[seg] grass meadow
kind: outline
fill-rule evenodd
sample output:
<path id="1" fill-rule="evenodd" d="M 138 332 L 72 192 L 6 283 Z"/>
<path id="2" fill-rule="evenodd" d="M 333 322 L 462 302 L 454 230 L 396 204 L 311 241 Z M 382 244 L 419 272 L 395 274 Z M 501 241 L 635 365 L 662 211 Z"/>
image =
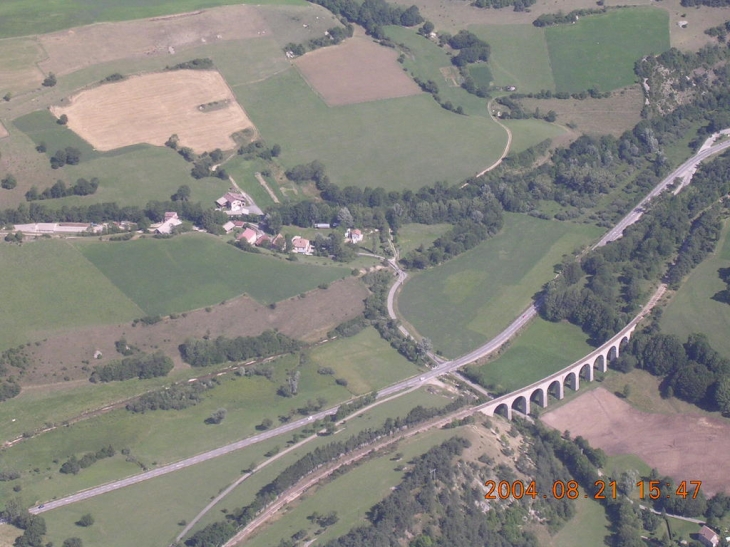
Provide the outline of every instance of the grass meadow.
<path id="1" fill-rule="evenodd" d="M 258 181 L 255 176 L 255 172 L 260 172 L 268 167 L 264 161 L 259 159 L 251 161 L 246 161 L 241 156 L 237 156 L 226 163 L 224 167 L 231 177 L 236 181 L 237 185 L 253 198 L 257 205 L 262 209 L 275 203 L 269 194 Z M 280 201 L 283 201 L 283 197 L 277 184 L 273 184 L 269 178 L 268 182 L 270 187 Z"/>
<path id="2" fill-rule="evenodd" d="M 374 327 L 369 327 L 353 337 L 340 339 L 318 347 L 312 351 L 311 358 L 319 367 L 331 367 L 335 372 L 335 377 L 346 380 L 348 389 L 355 395 L 365 394 L 391 384 L 406 377 L 417 375 L 419 371 L 418 367 L 393 350 L 389 343 L 382 339 Z"/>
<path id="3" fill-rule="evenodd" d="M 40 34 L 101 21 L 118 21 L 145 18 L 178 13 L 225 5 L 243 3 L 237 0 L 80 0 L 49 3 L 43 0 L 4 0 L 0 5 L 0 38 L 36 34 Z M 256 0 L 256 4 L 282 4 L 303 5 L 302 0 Z"/>
<path id="4" fill-rule="evenodd" d="M 552 139 L 566 133 L 566 130 L 558 125 L 541 120 L 535 119 L 524 119 L 520 120 L 502 120 L 502 123 L 512 131 L 512 139 L 509 154 L 517 154 L 547 139 Z"/>
<path id="5" fill-rule="evenodd" d="M 450 402 L 449 396 L 440 392 L 430 393 L 424 389 L 420 389 L 401 396 L 393 400 L 373 408 L 353 418 L 348 419 L 346 424 L 336 435 L 335 440 L 341 441 L 369 428 L 374 429 L 382 425 L 387 418 L 392 418 L 406 415 L 413 408 L 419 405 L 427 408 L 444 406 Z M 220 503 L 220 508 L 232 509 L 250 503 L 258 489 L 274 478 L 276 474 L 303 454 L 332 441 L 332 437 L 323 437 L 312 441 L 269 467 L 263 468 L 260 475 L 255 475 L 243 485 L 232 492 Z M 199 529 L 219 518 L 214 510 L 203 517 L 194 530 Z M 282 437 L 279 441 L 280 446 L 284 446 Z"/>
<path id="6" fill-rule="evenodd" d="M 314 93 L 294 68 L 261 82 L 233 87 L 234 92 L 263 137 L 269 142 L 281 144 L 282 150 L 281 161 L 287 167 L 317 159 L 323 162 L 332 181 L 342 186 L 350 185 L 378 187 L 389 189 L 416 188 L 442 180 L 456 182 L 471 175 L 494 162 L 504 147 L 505 132 L 489 119 L 475 116 L 461 116 L 444 110 L 427 94 L 330 108 Z"/>
<path id="7" fill-rule="evenodd" d="M 435 348 L 450 357 L 455 357 L 479 346 L 505 328 L 531 301 L 532 297 L 553 275 L 553 266 L 561 261 L 562 256 L 598 237 L 603 230 L 592 226 L 540 220 L 526 215 L 506 214 L 504 228 L 498 235 L 456 258 L 444 264 L 414 275 L 404 286 L 398 301 L 400 313 L 421 335 L 431 338 Z"/>
<path id="8" fill-rule="evenodd" d="M 545 35 L 552 69 L 557 91 L 575 92 L 591 88 L 607 91 L 630 85 L 635 82 L 634 63 L 645 55 L 662 53 L 670 48 L 668 15 L 667 11 L 648 7 L 619 9 L 605 14 L 584 17 L 574 25 L 558 25 L 545 29 Z"/>
<path id="9" fill-rule="evenodd" d="M 49 158 L 53 156 L 57 150 L 69 147 L 74 147 L 80 150 L 81 154 L 80 158 L 81 162 L 89 161 L 102 155 L 93 148 L 89 143 L 67 127 L 57 123 L 57 118 L 47 110 L 39 110 L 14 120 L 13 124 L 20 130 L 30 137 L 36 145 L 45 143 L 47 148 L 46 154 Z"/>
<path id="10" fill-rule="evenodd" d="M 723 238 L 715 254 L 707 258 L 693 270 L 664 311 L 661 321 L 662 332 L 679 335 L 684 341 L 689 334 L 700 332 L 706 334 L 712 346 L 725 357 L 730 357 L 730 340 L 727 335 L 730 330 L 730 305 L 714 300 L 713 295 L 726 288 L 726 284 L 720 279 L 718 272 L 720 268 L 730 267 L 730 223 L 726 223 Z"/>
<path id="11" fill-rule="evenodd" d="M 69 129 L 56 123 L 56 118 L 47 111 L 37 111 L 14 121 L 15 126 L 29 136 L 36 145 L 44 141 L 47 147 L 46 155 L 49 159 L 58 150 L 69 146 L 78 148 L 81 152 L 81 161 L 77 166 L 68 165 L 53 171 L 55 177 L 66 182 L 69 187 L 79 178 L 99 178 L 100 186 L 95 194 L 88 196 L 75 196 L 43 201 L 43 205 L 52 208 L 110 202 L 115 202 L 121 206 L 135 205 L 142 206 L 150 200 L 167 201 L 183 183 L 191 187 L 191 200 L 203 202 L 204 206 L 212 205 L 213 201 L 228 190 L 229 183 L 216 178 L 194 179 L 190 176 L 191 165 L 171 149 L 144 145 L 137 145 L 103 153 L 96 151 L 84 140 Z M 20 183 L 29 186 L 29 181 L 21 179 Z M 44 187 L 40 184 L 39 191 L 44 191 Z"/>
<path id="12" fill-rule="evenodd" d="M 3 304 L 0 313 L 0 349 L 20 344 L 51 330 L 97 324 L 115 323 L 139 317 L 142 310 L 116 287 L 75 248 L 64 241 L 41 240 L 19 246 L 5 244 L 0 246 L 0 276 L 7 281 L 0 286 L 0 300 Z"/>
<path id="13" fill-rule="evenodd" d="M 597 546 L 606 544 L 606 537 L 611 535 L 611 525 L 606 515 L 604 507 L 596 500 L 579 497 L 575 501 L 576 513 L 551 539 L 546 547 L 582 547 L 588 545 Z"/>
<path id="14" fill-rule="evenodd" d="M 105 547 L 109 545 L 120 547 L 156 546 L 169 544 L 181 529 L 180 520 L 190 521 L 208 502 L 216 494 L 239 477 L 242 471 L 254 464 L 260 465 L 265 459 L 264 454 L 275 447 L 286 448 L 290 436 L 282 436 L 198 465 L 86 501 L 61 508 L 44 514 L 49 530 L 48 538 L 59 544 L 64 538 L 72 536 L 81 537 L 86 547 Z M 223 516 L 221 509 L 231 510 L 251 502 L 256 491 L 274 478 L 286 467 L 311 450 L 334 440 L 329 437 L 318 437 L 258 471 L 232 492 L 204 517 L 194 529 L 199 529 Z M 376 427 L 388 417 L 404 415 L 415 405 L 436 406 L 446 404 L 448 399 L 419 390 L 377 407 L 350 421 L 341 435 L 349 436 L 367 427 Z M 95 525 L 88 528 L 81 528 L 72 524 L 89 511 L 95 516 Z M 126 515 L 124 519 L 117 518 L 120 512 Z"/>
<path id="15" fill-rule="evenodd" d="M 301 367 L 300 394 L 291 399 L 277 396 L 277 388 L 285 382 L 287 370 L 297 367 L 298 356 L 288 356 L 273 363 L 274 375 L 271 381 L 261 376 L 246 378 L 230 375 L 221 378 L 221 385 L 208 392 L 200 404 L 180 412 L 163 411 L 135 414 L 122 409 L 82 421 L 65 428 L 54 430 L 5 450 L 0 457 L 0 466 L 21 471 L 24 495 L 31 499 L 45 500 L 138 472 L 140 468 L 124 461 L 123 457 L 101 461 L 77 476 L 58 475 L 56 467 L 72 454 L 80 455 L 111 444 L 119 450 L 129 448 L 132 455 L 148 466 L 172 462 L 256 434 L 255 426 L 265 418 L 277 421 L 278 416 L 305 405 L 308 399 L 315 400 L 320 396 L 330 405 L 350 398 L 350 393 L 343 387 L 336 385 L 333 377 L 317 374 L 315 364 Z M 218 408 L 227 408 L 228 415 L 221 424 L 214 426 L 203 423 Z M 4 482 L 0 487 L 0 498 L 11 494 L 12 485 Z M 47 480 L 48 472 L 52 475 L 53 480 Z M 32 472 L 36 468 L 46 471 Z"/>
<path id="16" fill-rule="evenodd" d="M 496 86 L 516 86 L 519 93 L 534 92 L 544 90 L 555 91 L 556 85 L 553 77 L 544 28 L 539 28 L 532 25 L 520 24 L 516 25 L 469 25 L 469 30 L 489 43 L 491 47 L 491 53 L 488 64 Z"/>
<path id="17" fill-rule="evenodd" d="M 453 65 L 450 58 L 443 49 L 429 39 L 419 35 L 412 29 L 396 26 L 387 26 L 386 31 L 388 37 L 399 45 L 399 51 L 403 53 L 405 58 L 403 64 L 404 69 L 424 81 L 432 80 L 438 84 L 440 98 L 444 101 L 450 101 L 456 106 L 462 106 L 465 112 L 470 116 L 489 117 L 486 100 L 472 95 L 461 89 L 454 77 L 458 77 L 458 70 Z M 475 66 L 482 70 L 482 77 L 491 81 L 488 65 L 480 64 Z"/>
<path id="18" fill-rule="evenodd" d="M 351 274 L 349 268 L 323 267 L 291 263 L 280 258 L 243 252 L 213 237 L 193 233 L 167 240 L 147 239 L 112 244 L 80 241 L 76 245 L 83 255 L 110 279 L 119 289 L 149 315 L 177 313 L 214 304 L 240 294 L 245 293 L 262 303 L 273 303 L 313 289 L 322 283 L 328 283 Z"/>
<path id="19" fill-rule="evenodd" d="M 398 229 L 397 243 L 400 250 L 401 256 L 421 246 L 427 247 L 434 241 L 446 233 L 452 226 L 446 223 L 429 225 L 414 223 L 410 223 L 404 225 Z"/>
<path id="20" fill-rule="evenodd" d="M 576 360 L 589 353 L 594 349 L 586 341 L 586 336 L 580 328 L 567 322 L 553 323 L 537 317 L 528 327 L 508 348 L 497 360 L 470 369 L 480 375 L 479 383 L 494 392 L 499 394 L 511 392 L 537 381 L 569 365 Z"/>

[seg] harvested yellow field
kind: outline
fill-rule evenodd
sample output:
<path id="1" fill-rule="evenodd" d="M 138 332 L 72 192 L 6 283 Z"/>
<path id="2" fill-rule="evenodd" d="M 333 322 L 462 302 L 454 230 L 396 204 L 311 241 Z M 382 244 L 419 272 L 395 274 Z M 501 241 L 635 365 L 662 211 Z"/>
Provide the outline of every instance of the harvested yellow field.
<path id="1" fill-rule="evenodd" d="M 199 153 L 216 149 L 230 149 L 236 146 L 232 134 L 254 126 L 236 100 L 223 78 L 217 71 L 197 70 L 180 70 L 133 77 L 127 80 L 86 90 L 70 98 L 68 106 L 50 108 L 57 118 L 64 114 L 68 117 L 68 127 L 85 139 L 97 150 L 105 151 L 140 143 L 163 146 L 172 134 L 178 134 L 180 146 L 187 146 Z M 211 103 L 219 103 L 217 108 L 200 108 Z"/>

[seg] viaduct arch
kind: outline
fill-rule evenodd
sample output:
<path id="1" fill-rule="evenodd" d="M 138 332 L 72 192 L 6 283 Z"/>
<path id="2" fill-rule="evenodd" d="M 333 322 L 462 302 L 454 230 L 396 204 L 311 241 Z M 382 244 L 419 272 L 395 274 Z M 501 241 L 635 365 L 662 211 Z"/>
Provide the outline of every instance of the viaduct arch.
<path id="1" fill-rule="evenodd" d="M 631 338 L 638 324 L 651 310 L 667 289 L 662 283 L 643 309 L 628 325 L 601 346 L 586 356 L 557 372 L 539 381 L 511 393 L 501 396 L 481 405 L 480 411 L 489 416 L 499 413 L 511 419 L 513 409 L 528 415 L 532 404 L 536 404 L 544 408 L 548 406 L 550 394 L 558 399 L 564 398 L 566 386 L 576 392 L 580 387 L 581 381 L 593 382 L 595 370 L 606 371 L 609 362 L 619 357 L 622 348 Z"/>

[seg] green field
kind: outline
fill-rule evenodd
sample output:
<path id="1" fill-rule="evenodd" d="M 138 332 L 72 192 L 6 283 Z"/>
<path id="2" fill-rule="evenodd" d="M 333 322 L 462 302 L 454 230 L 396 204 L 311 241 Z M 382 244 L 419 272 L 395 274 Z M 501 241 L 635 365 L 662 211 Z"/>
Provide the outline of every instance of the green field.
<path id="1" fill-rule="evenodd" d="M 408 72 L 424 81 L 431 80 L 437 84 L 441 101 L 450 101 L 456 106 L 462 106 L 467 115 L 474 116 L 489 117 L 486 100 L 468 93 L 460 87 L 460 79 L 458 71 L 445 51 L 432 41 L 417 34 L 414 30 L 398 26 L 385 26 L 388 37 L 399 45 L 399 50 L 404 56 L 403 66 Z M 486 65 L 480 64 L 477 72 L 481 71 L 481 78 L 491 80 L 489 69 Z"/>
<path id="2" fill-rule="evenodd" d="M 427 94 L 330 108 L 313 92 L 294 68 L 261 82 L 233 87 L 234 92 L 265 140 L 282 146 L 281 160 L 287 167 L 317 159 L 323 162 L 332 181 L 341 186 L 349 185 L 379 187 L 389 189 L 416 188 L 442 180 L 456 182 L 471 175 L 494 162 L 504 147 L 505 132 L 491 120 L 480 116 L 461 116 L 444 110 Z"/>
<path id="3" fill-rule="evenodd" d="M 536 27 L 532 25 L 520 24 L 516 25 L 470 25 L 467 29 L 489 43 L 491 47 L 491 53 L 488 65 L 494 80 L 494 84 L 498 86 L 516 86 L 518 92 L 523 93 L 540 91 L 544 89 L 554 91 L 556 86 L 553 77 L 545 34 L 545 29 Z"/>
<path id="4" fill-rule="evenodd" d="M 441 392 L 431 393 L 424 389 L 420 389 L 403 395 L 391 401 L 379 405 L 353 418 L 349 418 L 343 428 L 337 434 L 336 440 L 342 440 L 352 436 L 368 428 L 373 429 L 380 427 L 386 419 L 407 415 L 410 410 L 418 405 L 428 408 L 440 407 L 446 405 L 450 400 L 447 394 Z M 295 459 L 301 455 L 333 440 L 331 437 L 323 437 L 307 444 L 302 448 L 294 452 L 294 456 L 286 456 L 279 462 L 263 469 L 261 473 L 256 475 L 240 487 L 231 492 L 225 499 L 221 501 L 217 508 L 231 510 L 249 503 L 253 500 L 257 490 L 271 480 L 284 468 Z M 219 518 L 215 511 L 210 511 L 196 526 L 194 531 L 203 527 Z M 279 442 L 280 446 L 284 447 L 283 438 Z"/>
<path id="5" fill-rule="evenodd" d="M 351 274 L 350 269 L 338 267 L 323 267 L 291 263 L 280 258 L 242 252 L 217 238 L 200 234 L 188 234 L 167 240 L 148 239 L 119 243 L 102 243 L 79 241 L 76 245 L 86 258 L 96 266 L 125 294 L 148 314 L 166 314 L 204 307 L 244 293 L 263 303 L 277 302 Z"/>
<path id="6" fill-rule="evenodd" d="M 490 86 L 493 80 L 493 76 L 489 67 L 485 64 L 480 64 L 469 67 L 469 74 L 475 82 L 477 86 Z"/>
<path id="7" fill-rule="evenodd" d="M 436 349 L 451 357 L 459 355 L 477 347 L 501 331 L 531 302 L 531 298 L 553 275 L 553 266 L 561 261 L 563 255 L 598 237 L 603 230 L 592 226 L 539 220 L 526 215 L 505 214 L 505 227 L 498 235 L 475 248 L 444 264 L 413 276 L 404 286 L 397 303 L 404 318 L 416 328 L 421 335 L 431 338 Z"/>
<path id="8" fill-rule="evenodd" d="M 82 537 L 85 547 L 130 547 L 168 545 L 182 527 L 177 524 L 183 519 L 190 521 L 218 492 L 239 477 L 242 471 L 253 463 L 260 464 L 265 460 L 264 453 L 277 445 L 284 450 L 290 437 L 283 436 L 183 470 L 86 501 L 61 508 L 45 514 L 49 530 L 48 538 L 58 545 L 68 536 Z M 196 525 L 196 530 L 222 517 L 221 509 L 230 510 L 251 502 L 255 492 L 297 459 L 318 446 L 332 442 L 331 437 L 318 437 L 260 470 L 225 498 Z M 367 427 L 376 427 L 388 417 L 404 415 L 415 405 L 437 406 L 447 403 L 448 399 L 419 390 L 382 405 L 349 422 L 346 429 L 340 435 L 350 436 Z M 95 524 L 88 528 L 81 528 L 73 524 L 82 515 L 91 512 L 95 518 Z M 123 520 L 118 518 L 120 512 L 126 516 Z"/>
<path id="9" fill-rule="evenodd" d="M 374 327 L 369 327 L 353 337 L 333 341 L 317 348 L 312 353 L 311 358 L 320 367 L 331 367 L 335 372 L 335 377 L 347 380 L 349 390 L 356 395 L 364 394 L 396 382 L 406 377 L 418 375 L 419 369 L 415 365 L 393 350 L 389 343 L 382 339 Z"/>
<path id="10" fill-rule="evenodd" d="M 606 537 L 611 535 L 611 525 L 606 515 L 604 507 L 596 500 L 579 497 L 576 501 L 576 513 L 558 532 L 547 547 L 577 547 L 606 545 Z"/>
<path id="11" fill-rule="evenodd" d="M 235 181 L 240 188 L 253 198 L 255 202 L 262 210 L 275 203 L 268 193 L 262 186 L 255 177 L 255 173 L 266 169 L 266 163 L 262 160 L 246 161 L 241 156 L 237 156 L 225 164 L 224 168 Z M 273 183 L 268 179 L 269 186 L 280 201 L 283 201 L 283 197 L 277 185 Z"/>
<path id="12" fill-rule="evenodd" d="M 720 268 L 730 267 L 730 240 L 729 233 L 730 223 L 725 223 L 724 238 L 715 254 L 707 258 L 690 274 L 663 313 L 661 321 L 662 332 L 679 335 L 684 341 L 691 333 L 702 333 L 706 334 L 712 346 L 725 357 L 730 356 L 730 305 L 712 299 L 713 295 L 726 288 L 726 284 L 720 279 L 718 272 Z"/>
<path id="13" fill-rule="evenodd" d="M 185 12 L 199 9 L 231 4 L 250 3 L 237 0 L 78 0 L 69 0 L 49 2 L 42 0 L 4 0 L 0 4 L 0 38 L 45 33 L 66 28 L 102 21 L 117 21 L 152 17 Z M 300 0 L 258 0 L 254 3 L 288 4 L 303 5 Z"/>
<path id="14" fill-rule="evenodd" d="M 670 48 L 668 12 L 659 9 L 642 7 L 621 9 L 604 14 L 584 17 L 574 25 L 558 25 L 545 29 L 545 35 L 552 69 L 557 91 L 574 92 L 594 88 L 607 91 L 630 85 L 635 82 L 634 63 L 645 55 L 662 53 Z"/>
<path id="15" fill-rule="evenodd" d="M 73 247 L 64 241 L 41 240 L 20 246 L 6 244 L 0 245 L 0 276 L 7 281 L 0 286 L 0 299 L 2 306 L 0 313 L 0 350 L 41 336 L 44 331 L 96 324 L 106 324 L 129 320 L 140 315 L 141 309 L 127 297 Z"/>
<path id="16" fill-rule="evenodd" d="M 191 165 L 169 148 L 144 145 L 137 145 L 103 153 L 98 152 L 71 130 L 54 122 L 56 118 L 47 111 L 38 111 L 13 121 L 14 125 L 29 136 L 36 145 L 44 141 L 47 147 L 46 155 L 50 158 L 58 150 L 69 146 L 78 148 L 81 152 L 81 162 L 74 166 L 68 165 L 53 171 L 55 177 L 66 182 L 67 186 L 73 185 L 78 178 L 98 178 L 101 183 L 97 192 L 89 196 L 75 196 L 43 201 L 43 205 L 52 208 L 113 202 L 122 207 L 132 205 L 144 206 L 150 200 L 167 201 L 183 183 L 191 187 L 191 200 L 202 202 L 206 208 L 229 189 L 230 184 L 217 178 L 193 179 L 190 175 Z M 42 192 L 45 188 L 41 186 L 37 189 Z"/>
<path id="17" fill-rule="evenodd" d="M 397 243 L 402 256 L 403 255 L 422 246 L 427 247 L 435 240 L 445 234 L 452 226 L 446 223 L 429 225 L 414 223 L 410 223 L 398 228 L 398 234 Z"/>
<path id="18" fill-rule="evenodd" d="M 315 400 L 321 396 L 329 406 L 351 397 L 347 389 L 336 384 L 332 376 L 318 374 L 315 364 L 302 365 L 298 396 L 289 398 L 276 395 L 278 387 L 285 382 L 286 371 L 298 365 L 298 356 L 288 356 L 273 363 L 274 375 L 271 381 L 261 376 L 242 378 L 230 375 L 221 378 L 221 385 L 206 393 L 202 402 L 183 411 L 163 411 L 135 414 L 122 409 L 85 420 L 66 428 L 54 430 L 5 450 L 0 456 L 0 465 L 6 468 L 16 469 L 23 474 L 22 482 L 24 494 L 30 498 L 44 500 L 138 472 L 139 466 L 125 461 L 123 456 L 101 461 L 75 477 L 56 473 L 54 460 L 63 461 L 72 454 L 79 455 L 111 444 L 118 449 L 129 448 L 134 456 L 148 466 L 172 462 L 246 437 L 256 433 L 255 426 L 265 418 L 276 421 L 279 416 L 306 405 L 308 399 Z M 219 425 L 213 426 L 203 423 L 217 408 L 227 408 L 227 418 Z M 0 487 L 0 498 L 11 494 L 12 484 L 2 483 Z M 47 480 L 46 473 L 33 473 L 34 468 L 50 471 L 54 471 L 52 480 Z"/>
<path id="19" fill-rule="evenodd" d="M 46 154 L 49 158 L 54 155 L 57 150 L 69 147 L 74 147 L 80 150 L 81 154 L 80 158 L 81 162 L 86 162 L 103 155 L 94 150 L 90 143 L 83 139 L 66 126 L 57 123 L 57 118 L 47 110 L 40 110 L 14 120 L 13 124 L 20 130 L 30 137 L 36 145 L 45 143 L 47 148 Z"/>
<path id="20" fill-rule="evenodd" d="M 511 392 L 544 378 L 568 365 L 591 352 L 594 348 L 587 344 L 585 335 L 580 328 L 567 322 L 553 323 L 537 317 L 529 326 L 509 347 L 506 352 L 494 361 L 478 367 L 471 367 L 472 371 L 480 375 L 479 383 L 498 394 Z"/>
<path id="21" fill-rule="evenodd" d="M 523 119 L 521 120 L 503 120 L 502 123 L 508 127 L 512 132 L 512 139 L 509 154 L 516 154 L 538 144 L 547 139 L 552 139 L 566 133 L 564 129 L 557 124 L 552 124 L 542 120 L 534 119 Z"/>

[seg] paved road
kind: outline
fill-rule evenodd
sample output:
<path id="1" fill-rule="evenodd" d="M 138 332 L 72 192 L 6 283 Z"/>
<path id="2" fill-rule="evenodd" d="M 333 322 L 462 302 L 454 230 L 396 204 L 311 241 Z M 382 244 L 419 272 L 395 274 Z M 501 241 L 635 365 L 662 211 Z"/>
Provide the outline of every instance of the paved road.
<path id="1" fill-rule="evenodd" d="M 133 476 L 79 492 L 70 496 L 33 507 L 29 510 L 33 515 L 93 497 L 191 466 L 293 431 L 305 426 L 312 421 L 322 419 L 336 412 L 337 406 L 298 420 L 293 421 L 276 428 L 198 455 Z M 494 353 L 537 315 L 537 307 L 533 304 L 523 311 L 507 328 L 494 338 L 479 348 L 459 358 L 439 364 L 434 368 L 418 376 L 398 382 L 379 391 L 378 399 L 390 396 L 401 391 L 421 385 L 429 380 L 451 372 L 463 366 Z M 675 170 L 661 182 L 625 217 L 597 243 L 594 248 L 619 238 L 625 228 L 638 220 L 643 212 L 642 206 L 667 188 L 678 177 L 685 177 L 693 171 L 699 163 L 708 157 L 730 147 L 730 140 L 703 149 Z M 393 300 L 396 291 L 406 278 L 406 273 L 397 266 L 397 255 L 388 261 L 396 272 L 398 279 L 388 295 L 388 311 L 394 317 Z"/>
<path id="2" fill-rule="evenodd" d="M 671 173 L 664 179 L 643 199 L 635 206 L 633 210 L 622 219 L 608 232 L 600 240 L 593 248 L 601 247 L 621 237 L 625 229 L 632 224 L 638 221 L 642 214 L 646 205 L 649 201 L 663 192 L 679 178 L 682 179 L 680 188 L 688 184 L 698 165 L 707 158 L 730 147 L 730 140 L 708 146 L 709 143 L 715 140 L 715 135 L 712 135 L 703 145 L 698 153 L 686 161 Z"/>

